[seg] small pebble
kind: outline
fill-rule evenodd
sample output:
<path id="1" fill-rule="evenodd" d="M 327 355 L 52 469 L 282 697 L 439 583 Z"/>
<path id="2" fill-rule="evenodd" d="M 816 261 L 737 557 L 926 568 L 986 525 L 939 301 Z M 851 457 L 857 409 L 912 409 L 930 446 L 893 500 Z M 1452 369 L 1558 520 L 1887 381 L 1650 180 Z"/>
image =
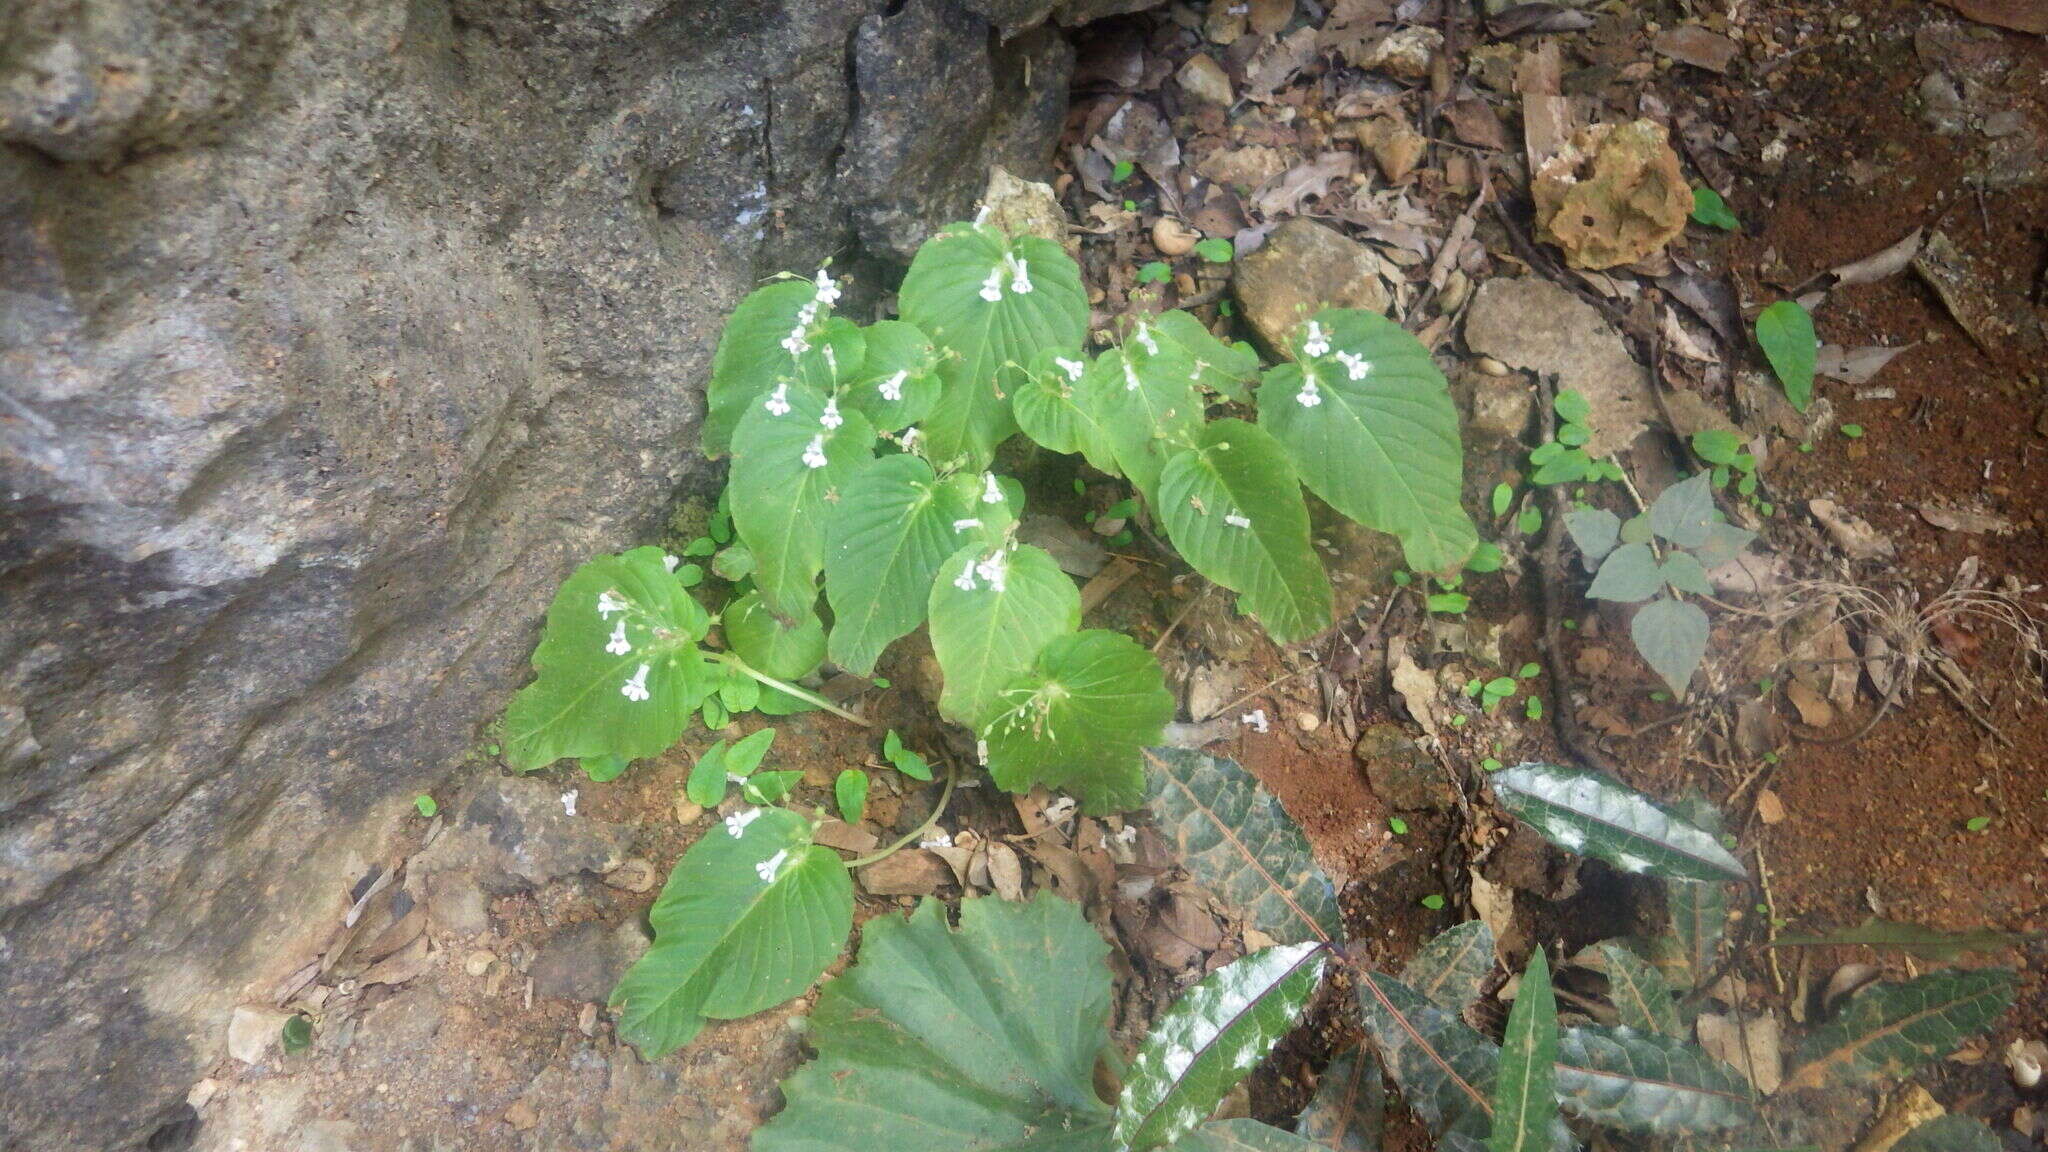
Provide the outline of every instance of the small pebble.
<path id="1" fill-rule="evenodd" d="M 1294 719 L 1298 728 L 1304 732 L 1314 732 L 1320 727 L 1322 720 L 1316 713 L 1304 711 L 1296 714 Z"/>
<path id="2" fill-rule="evenodd" d="M 1498 377 L 1506 376 L 1509 371 L 1508 367 L 1502 362 L 1490 356 L 1480 356 L 1475 363 L 1478 370 L 1487 375 Z"/>
<path id="3" fill-rule="evenodd" d="M 674 811 L 677 822 L 686 825 L 695 823 L 704 813 L 703 807 L 686 799 L 678 799 Z"/>
<path id="4" fill-rule="evenodd" d="M 496 961 L 495 955 L 487 950 L 477 950 L 468 954 L 464 964 L 465 970 L 471 977 L 479 977 L 484 975 Z"/>

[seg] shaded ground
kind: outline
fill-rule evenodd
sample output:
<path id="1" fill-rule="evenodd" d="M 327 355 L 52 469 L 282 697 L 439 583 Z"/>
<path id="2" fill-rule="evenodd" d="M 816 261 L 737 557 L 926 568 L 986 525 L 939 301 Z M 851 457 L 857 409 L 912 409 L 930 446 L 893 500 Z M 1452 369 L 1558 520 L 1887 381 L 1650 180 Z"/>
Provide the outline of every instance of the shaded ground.
<path id="1" fill-rule="evenodd" d="M 1230 612 L 1229 601 L 1136 540 L 1111 549 L 1136 565 L 1089 619 L 1159 644 L 1189 723 L 1213 720 L 1208 750 L 1247 764 L 1306 829 L 1368 954 L 1393 965 L 1439 928 L 1469 917 L 1472 871 L 1526 894 L 1509 951 L 1640 929 L 1657 901 L 1594 867 L 1577 871 L 1506 831 L 1482 797 L 1483 762 L 1559 756 L 1558 694 L 1575 701 L 1578 734 L 1633 783 L 1664 797 L 1695 789 L 1721 802 L 1764 883 L 1740 894 L 1732 963 L 1741 1010 L 1798 1020 L 1837 963 L 1908 963 L 1858 949 L 1768 950 L 1771 935 L 1849 927 L 1871 914 L 1949 929 L 2048 930 L 2048 717 L 2039 672 L 2009 630 L 1944 619 L 1930 643 L 1973 687 L 1951 692 L 1926 670 L 1894 711 L 1857 738 L 1882 696 L 1869 678 L 1757 655 L 1770 633 L 1756 618 L 1814 578 L 1934 600 L 1968 560 L 1980 585 L 2031 584 L 2048 571 L 2048 445 L 2037 324 L 2048 257 L 2048 47 L 1968 23 L 1933 4 L 1864 0 L 1848 5 L 1744 5 L 1700 15 L 1740 48 L 1724 75 L 1658 55 L 1651 30 L 1689 22 L 1677 5 L 1652 5 L 1557 36 L 1577 111 L 1604 119 L 1651 113 L 1681 126 L 1689 177 L 1719 186 L 1748 229 L 1731 237 L 1693 226 L 1677 248 L 1679 273 L 1732 286 L 1743 316 L 1923 227 L 1953 243 L 1993 311 L 2023 325 L 2017 335 L 1982 340 L 1913 272 L 1833 290 L 1814 309 L 1822 341 L 1848 348 L 1912 345 L 1864 383 L 1822 382 L 1816 421 L 1804 426 L 1758 399 L 1761 362 L 1686 311 L 1679 318 L 1711 359 L 1664 358 L 1664 379 L 1760 437 L 1769 588 L 1718 611 L 1706 678 L 1683 705 L 1659 698 L 1624 637 L 1626 617 L 1568 594 L 1563 650 L 1507 707 L 1488 713 L 1458 693 L 1465 680 L 1545 664 L 1539 550 L 1505 518 L 1482 521 L 1508 558 L 1501 573 L 1469 578 L 1466 618 L 1428 617 L 1373 542 L 1329 532 L 1353 616 L 1308 652 L 1279 653 Z M 695 732 L 682 749 L 602 786 L 556 771 L 517 785 L 542 807 L 574 789 L 578 811 L 549 841 L 603 859 L 489 899 L 483 916 L 430 915 L 416 971 L 394 985 L 334 982 L 310 1053 L 220 1065 L 197 1137 L 208 1148 L 734 1148 L 779 1103 L 774 1084 L 799 1057 L 790 1021 L 804 1005 L 709 1028 L 694 1047 L 651 1066 L 617 1045 L 596 1002 L 632 949 L 631 926 L 653 897 L 634 869 L 658 876 L 714 816 L 676 811 L 686 766 L 710 738 Z M 1288 35 L 1216 44 L 1197 8 L 1098 24 L 1083 44 L 1063 198 L 1106 320 L 1132 293 L 1163 201 L 1246 250 L 1282 217 L 1305 214 L 1371 240 L 1410 324 L 1432 342 L 1472 420 L 1469 507 L 1483 510 L 1495 482 L 1519 480 L 1533 388 L 1524 377 L 1488 375 L 1459 343 L 1465 299 L 1414 292 L 1488 164 L 1500 196 L 1519 206 L 1520 98 L 1486 79 L 1478 24 L 1422 6 L 1417 23 L 1452 30 L 1448 70 L 1393 79 L 1329 47 L 1256 100 L 1206 107 L 1169 79 L 1198 48 L 1220 59 L 1241 93 Z M 1125 859 L 1106 848 L 1107 824 L 1028 836 L 1040 807 L 968 788 L 942 827 L 1016 839 L 1028 886 L 1071 888 L 1132 955 L 1120 978 L 1127 1038 L 1178 984 L 1245 946 L 1231 914 L 1182 886 L 1150 840 Z M 2005 1125 L 2016 1104 L 1998 1055 L 2011 1039 L 2048 1035 L 2047 953 L 2038 939 L 2001 958 L 2024 967 L 2020 1004 L 1990 1037 L 1921 1078 L 1944 1104 Z M 786 719 L 773 756 L 822 797 L 834 770 L 874 756 L 869 736 L 826 718 Z M 922 660 L 901 650 L 865 707 L 920 748 L 962 754 L 918 702 Z M 1343 1025 L 1333 1019 L 1274 1059 L 1253 1090 L 1254 1113 L 1281 1120 L 1300 1104 Z M 1355 137 L 1361 107 L 1439 132 L 1414 173 L 1390 187 Z M 1362 735 L 1424 737 L 1417 697 L 1389 681 L 1404 652 L 1436 691 L 1419 771 L 1380 760 L 1369 777 L 1353 751 Z M 1669 267 L 1566 282 L 1628 316 L 1661 318 Z M 1139 102 L 1165 127 L 1131 177 L 1099 196 L 1120 109 Z M 1484 213 L 1454 268 L 1471 284 L 1527 271 L 1501 221 Z M 1895 559 L 1852 560 L 1807 513 L 1813 499 L 1833 499 L 1893 543 Z M 1262 197 L 1326 151 L 1351 153 L 1350 170 L 1304 197 Z M 1041 476 L 1033 507 L 1106 508 L 1122 492 L 1101 482 L 1077 499 L 1059 467 Z M 1181 255 L 1172 294 L 1217 321 L 1216 270 Z M 1655 428 L 1638 440 L 1628 465 L 1652 489 L 1671 473 L 1676 443 Z M 1237 188 L 1180 173 L 1219 153 L 1281 168 Z M 923 792 L 875 802 L 878 835 L 914 828 L 930 798 Z M 2007 531 L 1964 532 L 1931 524 L 1922 507 L 2002 517 Z M 429 913 L 480 874 L 468 865 L 416 886 Z M 1302 5 L 1289 30 L 1377 12 L 1373 4 Z M 1824 726 L 1792 698 L 1795 682 L 1838 693 Z M 1423 251 L 1374 223 L 1396 200 Z M 1118 903 L 1105 880 L 1156 879 L 1142 901 Z M 905 880 L 911 892 L 960 888 L 936 865 Z M 1868 1109 L 1862 1099 L 1823 1130 L 1853 1134 Z M 1415 1126 L 1396 1116 L 1388 1147 L 1422 1147 Z M 1851 620 L 1841 635 L 1868 655 L 1868 632 Z M 863 916 L 911 898 L 869 896 Z M 450 837 L 470 810 L 449 805 Z M 1743 711 L 1764 737 L 1736 732 Z"/>

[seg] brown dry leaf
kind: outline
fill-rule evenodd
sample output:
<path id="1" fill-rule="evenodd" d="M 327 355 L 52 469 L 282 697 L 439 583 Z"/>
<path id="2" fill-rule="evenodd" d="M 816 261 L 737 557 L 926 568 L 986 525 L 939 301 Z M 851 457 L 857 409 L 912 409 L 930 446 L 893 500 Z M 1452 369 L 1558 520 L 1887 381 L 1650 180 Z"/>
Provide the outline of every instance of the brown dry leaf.
<path id="1" fill-rule="evenodd" d="M 1508 938 L 1514 915 L 1514 890 L 1510 887 L 1492 882 L 1475 871 L 1469 874 L 1471 900 L 1477 917 L 1491 929 L 1497 946 L 1499 942 Z"/>
<path id="2" fill-rule="evenodd" d="M 1698 25 L 1686 25 L 1661 31 L 1654 37 L 1652 45 L 1655 51 L 1680 62 L 1717 73 L 1725 73 L 1739 52 L 1739 46 L 1729 38 Z"/>
<path id="3" fill-rule="evenodd" d="M 816 843 L 829 847 L 858 854 L 863 854 L 871 851 L 879 844 L 879 836 L 863 827 L 848 824 L 842 820 L 834 818 L 822 822 L 815 832 L 813 838 Z"/>
<path id="4" fill-rule="evenodd" d="M 956 883 L 964 890 L 969 888 L 969 875 L 972 862 L 976 854 L 975 849 L 956 845 L 949 846 L 934 846 L 928 849 L 947 863 L 953 873 Z"/>
<path id="5" fill-rule="evenodd" d="M 2048 34 L 2048 5 L 2039 0 L 1939 0 L 1969 20 L 2031 34 Z"/>
<path id="6" fill-rule="evenodd" d="M 1842 508 L 1830 499 L 1815 499 L 1809 502 L 1809 510 L 1833 542 L 1852 558 L 1866 560 L 1888 558 L 1895 554 L 1895 547 L 1889 539 L 1876 531 L 1869 523 Z"/>
<path id="7" fill-rule="evenodd" d="M 1352 152 L 1324 152 L 1313 160 L 1291 168 L 1253 198 L 1253 206 L 1262 217 L 1268 220 L 1299 214 L 1305 201 L 1324 195 L 1330 183 L 1353 175 L 1357 169 L 1357 154 Z"/>
<path id="8" fill-rule="evenodd" d="M 1914 1129 L 1945 1114 L 1945 1109 L 1921 1085 L 1907 1084 L 1887 1102 L 1861 1140 L 1852 1146 L 1851 1152 L 1887 1152 Z"/>
<path id="9" fill-rule="evenodd" d="M 1708 1052 L 1741 1073 L 1761 1094 L 1769 1095 L 1777 1090 L 1783 1079 L 1783 1064 L 1781 1028 L 1775 1015 L 1767 1012 L 1760 1015 L 1746 1017 L 1739 1021 L 1732 1015 L 1702 1014 L 1696 1022 L 1699 1042 Z"/>
<path id="10" fill-rule="evenodd" d="M 1438 685 L 1435 677 L 1422 669 L 1409 654 L 1405 637 L 1393 636 L 1388 639 L 1388 661 L 1393 688 L 1402 698 L 1411 716 L 1432 739 L 1438 737 L 1438 727 L 1435 715 L 1438 699 Z"/>
<path id="11" fill-rule="evenodd" d="M 1833 287 L 1872 283 L 1885 279 L 1902 271 L 1910 265 L 1922 246 L 1922 229 L 1916 227 L 1902 239 L 1873 255 L 1830 269 L 1824 276 Z"/>
<path id="12" fill-rule="evenodd" d="M 1521 35 L 1541 33 L 1565 33 L 1585 30 L 1595 25 L 1591 14 L 1553 3 L 1528 3 L 1512 7 L 1487 19 L 1487 30 L 1496 39 L 1506 39 Z"/>
<path id="13" fill-rule="evenodd" d="M 1275 180 L 1288 170 L 1288 159 L 1278 148 L 1262 145 L 1247 145 L 1242 147 L 1216 149 L 1197 161 L 1195 167 L 1198 174 L 1218 184 L 1245 190 L 1255 189 Z"/>
<path id="14" fill-rule="evenodd" d="M 1826 728 L 1832 724 L 1835 717 L 1834 710 L 1827 700 L 1801 680 L 1795 679 L 1786 684 L 1786 695 L 1798 712 L 1803 723 L 1815 728 Z"/>
<path id="15" fill-rule="evenodd" d="M 372 966 L 359 979 L 359 983 L 365 986 L 376 984 L 400 985 L 408 982 L 422 974 L 428 966 L 429 940 L 423 935 L 415 938 L 411 943 Z"/>
<path id="16" fill-rule="evenodd" d="M 1873 346 L 1852 349 L 1824 343 L 1817 350 L 1815 374 L 1856 386 L 1870 382 L 1893 358 L 1918 344 L 1908 344 L 1895 347 Z"/>
<path id="17" fill-rule="evenodd" d="M 869 894 L 881 896 L 906 895 L 920 896 L 931 894 L 954 877 L 951 865 L 928 849 L 904 849 L 863 867 L 856 874 L 862 887 Z"/>
<path id="18" fill-rule="evenodd" d="M 1505 151 L 1510 147 L 1507 131 L 1489 103 L 1480 98 L 1464 98 L 1447 103 L 1442 111 L 1458 139 L 1472 146 Z"/>
<path id="19" fill-rule="evenodd" d="M 1242 91 L 1244 98 L 1263 103 L 1277 103 L 1276 94 L 1315 59 L 1317 51 L 1317 29 L 1304 27 L 1261 48 L 1248 65 Z"/>
<path id="20" fill-rule="evenodd" d="M 1765 825 L 1773 825 L 1781 823 L 1786 819 L 1786 812 L 1782 801 L 1775 791 L 1768 788 L 1759 790 L 1756 808 L 1759 818 Z"/>
<path id="21" fill-rule="evenodd" d="M 1194 898 L 1179 892 L 1169 891 L 1160 908 L 1161 922 L 1171 931 L 1193 946 L 1205 952 L 1213 951 L 1221 946 L 1223 937 L 1220 925 Z"/>
<path id="22" fill-rule="evenodd" d="M 1912 262 L 1913 269 L 1936 293 L 1950 314 L 1978 346 L 1994 356 L 2014 351 L 2030 355 L 2043 340 L 2038 318 L 2030 309 L 2013 306 L 1997 286 L 2000 274 L 1985 267 L 1982 261 L 1960 250 L 1943 232 L 1933 232 Z"/>
<path id="23" fill-rule="evenodd" d="M 1017 901 L 1023 899 L 1023 868 L 1015 850 L 1005 843 L 996 840 L 988 845 L 988 867 L 990 880 L 995 891 L 1003 900 Z"/>
<path id="24" fill-rule="evenodd" d="M 1161 924 L 1154 922 L 1145 925 L 1135 933 L 1138 952 L 1158 971 L 1165 973 L 1177 973 L 1193 967 L 1201 962 L 1203 953 Z"/>
<path id="25" fill-rule="evenodd" d="M 1578 711 L 1578 718 L 1587 726 L 1612 737 L 1625 737 L 1633 735 L 1635 729 L 1624 718 L 1607 707 L 1599 705 L 1592 705 Z"/>
<path id="26" fill-rule="evenodd" d="M 1574 133 L 1569 102 L 1561 93 L 1561 56 L 1557 42 L 1547 40 L 1523 55 L 1516 72 L 1516 90 L 1523 100 L 1524 140 L 1528 163 L 1532 170 L 1539 168 L 1560 152 Z"/>
<path id="27" fill-rule="evenodd" d="M 1996 514 L 1975 509 L 1949 508 L 1924 503 L 1917 506 L 1918 513 L 1926 522 L 1938 528 L 1970 534 L 1983 534 L 2010 535 L 2017 529 L 2012 521 Z"/>

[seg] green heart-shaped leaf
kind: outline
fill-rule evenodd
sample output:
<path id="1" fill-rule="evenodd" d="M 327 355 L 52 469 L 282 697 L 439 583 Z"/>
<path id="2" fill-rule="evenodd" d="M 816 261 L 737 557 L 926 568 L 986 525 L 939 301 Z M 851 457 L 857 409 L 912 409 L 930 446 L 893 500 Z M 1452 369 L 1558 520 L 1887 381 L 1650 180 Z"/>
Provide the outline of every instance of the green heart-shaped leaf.
<path id="1" fill-rule="evenodd" d="M 1661 597 L 1643 605 L 1632 618 L 1630 628 L 1631 638 L 1642 657 L 1677 696 L 1684 694 L 1704 655 L 1711 633 L 1711 624 L 1704 610 L 1692 603 Z"/>
<path id="2" fill-rule="evenodd" d="M 981 727 L 988 755 L 987 767 L 999 787 L 1020 794 L 1039 784 L 1071 794 L 1091 812 L 1121 811 L 1142 805 L 1146 791 L 1140 750 L 1157 740 L 1173 714 L 1173 697 L 1165 690 L 1161 668 L 1150 650 L 1118 632 L 1089 630 L 1050 639 L 1039 653 L 1032 667 L 1005 686 Z"/>
<path id="3" fill-rule="evenodd" d="M 847 375 L 843 395 L 845 404 L 863 413 L 877 430 L 895 432 L 927 416 L 937 404 L 941 391 L 937 352 L 931 341 L 913 325 L 899 321 L 879 321 L 864 329 L 865 353 L 858 370 Z"/>
<path id="4" fill-rule="evenodd" d="M 729 604 L 720 617 L 728 647 L 751 667 L 770 676 L 790 682 L 808 675 L 821 665 L 826 654 L 826 639 L 823 627 L 813 612 L 802 613 L 791 623 L 780 619 L 768 608 L 757 591 L 751 591 Z"/>
<path id="5" fill-rule="evenodd" d="M 1014 415 L 1023 432 L 1036 443 L 1055 452 L 1082 455 L 1093 467 L 1113 475 L 1120 472 L 1114 449 L 1114 441 L 1095 402 L 1096 394 L 1080 388 L 1091 363 L 1079 353 L 1072 356 L 1049 348 L 1039 353 L 1028 372 L 1017 380 L 1013 400 Z"/>
<path id="6" fill-rule="evenodd" d="M 740 419 L 732 440 L 733 458 L 728 489 L 735 528 L 755 558 L 754 582 L 768 605 L 783 616 L 796 617 L 812 611 L 817 597 L 816 581 L 824 566 L 825 525 L 845 488 L 871 458 L 875 436 L 865 417 L 804 386 L 779 384 L 762 399 L 751 404 Z"/>
<path id="7" fill-rule="evenodd" d="M 1793 406 L 1803 414 L 1812 404 L 1814 376 L 1817 364 L 1818 342 L 1811 316 L 1796 300 L 1781 300 L 1765 308 L 1756 319 L 1757 339 Z"/>
<path id="8" fill-rule="evenodd" d="M 945 678 L 939 709 L 948 719 L 972 727 L 991 712 L 1001 691 L 1029 669 L 1045 645 L 1055 637 L 1079 629 L 1080 601 L 1078 590 L 1049 554 L 1035 547 L 1010 544 L 985 548 L 975 544 L 961 549 L 942 564 L 929 593 L 930 634 L 933 650 Z"/>

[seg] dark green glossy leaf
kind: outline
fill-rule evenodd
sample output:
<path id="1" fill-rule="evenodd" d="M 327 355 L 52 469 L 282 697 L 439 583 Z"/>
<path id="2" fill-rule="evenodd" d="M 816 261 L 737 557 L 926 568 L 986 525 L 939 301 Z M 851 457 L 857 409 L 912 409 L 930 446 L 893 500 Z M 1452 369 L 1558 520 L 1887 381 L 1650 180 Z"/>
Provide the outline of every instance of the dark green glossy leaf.
<path id="1" fill-rule="evenodd" d="M 1934 1118 L 1915 1127 L 1893 1145 L 1891 1152 L 2000 1152 L 2002 1147 L 1998 1135 L 1982 1121 L 1972 1117 L 1953 1113 Z"/>
<path id="2" fill-rule="evenodd" d="M 1250 1119 L 1234 1119 L 1209 1122 L 1183 1137 L 1172 1146 L 1172 1152 L 1314 1152 L 1324 1146 L 1303 1137 Z"/>
<path id="3" fill-rule="evenodd" d="M 1402 971 L 1401 980 L 1432 1001 L 1455 1012 L 1479 998 L 1484 983 L 1494 968 L 1496 941 L 1493 931 L 1483 921 L 1473 920 L 1456 925 L 1434 937 L 1419 950 Z"/>
<path id="4" fill-rule="evenodd" d="M 1184 749 L 1152 748 L 1145 750 L 1148 806 L 1192 877 L 1247 917 L 1247 923 L 1283 943 L 1340 939 L 1342 930 L 1333 885 L 1314 859 L 1306 837 L 1273 796 L 1235 762 Z"/>
<path id="5" fill-rule="evenodd" d="M 1386 1102 L 1379 1063 L 1370 1050 L 1361 1048 L 1331 1061 L 1318 1082 L 1316 1092 L 1297 1120 L 1296 1132 L 1318 1148 L 1334 1152 L 1378 1152 L 1384 1122 Z"/>
<path id="6" fill-rule="evenodd" d="M 949 929 L 942 901 L 926 899 L 906 918 L 886 914 L 864 924 L 858 963 L 826 985 L 810 1018 L 805 1040 L 818 1054 L 783 1083 L 786 1107 L 753 1135 L 753 1152 L 889 1152 L 913 1150 L 1111 1152 L 1111 1109 L 1095 1096 L 1092 1071 L 1108 1040 L 1111 985 L 1106 945 L 1074 904 L 1043 891 L 1026 903 L 988 898 L 961 900 L 958 929 Z"/>
<path id="7" fill-rule="evenodd" d="M 1472 1152 L 1485 1148 L 1493 1113 L 1492 1096 L 1501 1050 L 1462 1020 L 1456 1011 L 1437 1005 L 1400 981 L 1381 973 L 1361 969 L 1357 973 L 1357 994 L 1367 1032 L 1408 1107 L 1437 1135 L 1444 1149 Z M 1553 1122 L 1551 1149 L 1571 1149 L 1573 1142 L 1561 1121 Z"/>
<path id="8" fill-rule="evenodd" d="M 1608 942 L 1587 950 L 1609 981 L 1609 997 L 1621 1025 L 1638 1031 L 1682 1038 L 1684 1033 L 1670 987 L 1659 970 L 1622 945 Z"/>
<path id="9" fill-rule="evenodd" d="M 1169 1145 L 1200 1124 L 1235 1085 L 1251 1072 L 1297 1023 L 1319 983 L 1328 956 L 1319 942 L 1267 947 L 1223 966 L 1184 992 L 1159 1019 L 1133 1058 L 1117 1108 L 1115 1138 L 1133 1152 Z"/>
<path id="10" fill-rule="evenodd" d="M 1634 790 L 1606 776 L 1589 770 L 1526 762 L 1492 775 L 1489 779 L 1502 805 L 1561 849 L 1601 859 L 1625 871 L 1682 879 L 1715 880 L 1744 878 L 1745 870 L 1713 835 L 1677 817 Z"/>
<path id="11" fill-rule="evenodd" d="M 1788 1076 L 1783 1087 L 1788 1090 L 1819 1087 L 1827 1083 L 1859 1083 L 1874 1077 L 1901 1075 L 1947 1054 L 1966 1039 L 1988 1028 L 2012 1003 L 2015 984 L 2013 972 L 2000 969 L 1967 971 L 1945 970 L 1903 983 L 1874 986 L 1851 999 L 1838 1018 L 1811 1033 L 1800 1050 L 1800 1067 Z"/>
<path id="12" fill-rule="evenodd" d="M 1792 404 L 1801 412 L 1806 412 L 1812 403 L 1814 375 L 1817 363 L 1818 342 L 1811 317 L 1796 300 L 1781 300 L 1765 308 L 1755 321 L 1757 339 Z"/>
<path id="13" fill-rule="evenodd" d="M 1622 1028 L 1610 1029 L 1586 1026 L 1565 1029 L 1558 1045 L 1557 1087 L 1563 1107 L 1577 1116 L 1602 1125 L 1673 1136 L 1722 1131 L 1756 1121 L 1747 1086 L 1735 1072 L 1696 1047 L 1676 1039 Z"/>
<path id="14" fill-rule="evenodd" d="M 1556 1004 L 1545 953 L 1537 947 L 1522 978 L 1505 1030 L 1501 1047 L 1501 1062 L 1493 1092 L 1493 1114 L 1488 1142 L 1489 1152 L 1534 1152 L 1548 1148 L 1550 1131 L 1558 1116 L 1554 1064 L 1558 1047 Z"/>

